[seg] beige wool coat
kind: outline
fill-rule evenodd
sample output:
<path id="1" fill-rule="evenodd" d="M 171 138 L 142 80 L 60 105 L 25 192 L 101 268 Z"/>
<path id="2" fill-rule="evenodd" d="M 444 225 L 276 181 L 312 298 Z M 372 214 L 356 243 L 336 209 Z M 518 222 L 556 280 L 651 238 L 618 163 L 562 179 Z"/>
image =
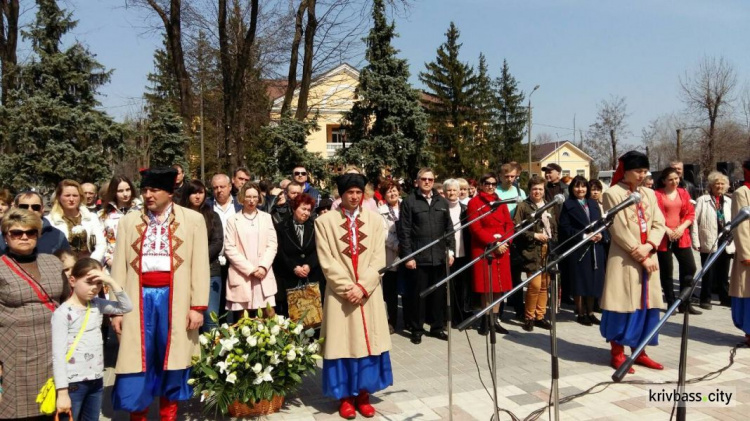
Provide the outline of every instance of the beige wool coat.
<path id="1" fill-rule="evenodd" d="M 187 331 L 187 317 L 191 307 L 204 307 L 208 306 L 210 269 L 209 262 L 207 230 L 203 216 L 195 211 L 174 205 L 170 219 L 173 276 L 172 278 L 170 331 L 165 362 L 166 370 L 177 370 L 190 368 L 192 356 L 200 356 L 198 329 Z M 122 333 L 116 368 L 116 374 L 140 373 L 145 371 L 145 359 L 143 352 L 145 345 L 142 340 L 143 325 L 141 300 L 142 290 L 140 279 L 140 255 L 144 232 L 148 223 L 148 216 L 143 212 L 129 212 L 119 222 L 111 275 L 127 293 L 133 304 L 135 310 L 123 316 Z"/>
<path id="2" fill-rule="evenodd" d="M 385 231 L 381 216 L 374 212 L 361 208 L 357 220 L 357 233 L 359 253 L 357 274 L 359 283 L 367 291 L 367 297 L 361 305 L 355 306 L 344 298 L 346 286 L 356 284 L 348 238 L 348 222 L 341 210 L 328 212 L 315 220 L 316 243 L 319 262 L 327 282 L 321 332 L 321 337 L 325 338 L 323 346 L 323 359 L 356 358 L 379 355 L 391 349 L 391 342 L 381 284 L 378 270 L 385 266 Z"/>
<path id="3" fill-rule="evenodd" d="M 730 282 L 730 288 L 729 293 L 730 297 L 746 298 L 750 297 L 750 265 L 742 263 L 750 262 L 750 221 L 746 220 L 737 227 L 733 232 L 735 248 L 735 255 Z M 742 186 L 734 192 L 732 202 L 732 216 L 737 215 L 742 208 L 750 205 L 750 189 L 746 186 Z"/>
<path id="4" fill-rule="evenodd" d="M 605 279 L 601 303 L 601 308 L 609 311 L 629 313 L 641 308 L 644 267 L 630 256 L 630 250 L 641 244 L 640 229 L 637 213 L 637 207 L 633 205 L 617 213 L 609 230 L 611 237 L 611 244 L 607 261 Z M 641 196 L 641 201 L 647 226 L 647 242 L 654 245 L 654 251 L 661 242 L 666 230 L 664 217 L 658 206 L 654 190 L 641 187 L 637 190 Z M 630 193 L 626 184 L 620 183 L 606 190 L 603 196 L 603 208 L 605 212 L 626 199 Z M 663 307 L 662 291 L 658 270 L 648 277 L 648 308 L 659 308 Z M 648 258 L 656 259 L 655 253 Z"/>

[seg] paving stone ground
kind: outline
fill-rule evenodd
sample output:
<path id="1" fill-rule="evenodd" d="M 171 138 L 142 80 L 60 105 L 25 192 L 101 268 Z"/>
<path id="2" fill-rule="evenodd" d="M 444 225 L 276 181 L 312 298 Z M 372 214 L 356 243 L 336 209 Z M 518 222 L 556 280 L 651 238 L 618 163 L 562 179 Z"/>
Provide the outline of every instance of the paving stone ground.
<path id="1" fill-rule="evenodd" d="M 613 371 L 609 366 L 609 348 L 600 335 L 597 326 L 588 327 L 577 324 L 571 308 L 563 307 L 558 315 L 559 393 L 561 401 L 560 416 L 565 420 L 666 420 L 670 418 L 671 406 L 656 406 L 648 402 L 649 390 L 671 390 L 675 385 L 645 385 L 632 382 L 677 382 L 682 315 L 671 317 L 659 338 L 659 346 L 647 348 L 649 356 L 666 366 L 664 371 L 655 371 L 637 365 L 635 375 L 626 376 L 625 383 L 602 385 L 589 394 L 569 400 L 573 396 L 603 382 L 610 382 Z M 374 395 L 372 400 L 377 411 L 376 420 L 441 420 L 449 418 L 447 342 L 425 337 L 421 345 L 412 345 L 406 332 L 393 334 L 392 357 L 394 385 Z M 550 391 L 550 340 L 548 331 L 537 329 L 529 333 L 522 330 L 519 322 L 511 321 L 511 312 L 506 312 L 504 325 L 511 332 L 507 335 L 498 335 L 497 348 L 498 379 L 497 386 L 501 420 L 511 420 L 507 410 L 520 419 L 546 407 Z M 453 419 L 457 421 L 470 420 L 489 420 L 493 411 L 486 339 L 473 330 L 460 332 L 454 329 L 452 360 L 453 386 Z M 730 308 L 719 306 L 715 300 L 713 309 L 691 318 L 687 380 L 716 371 L 729 364 L 730 350 L 744 339 L 742 333 L 732 325 Z M 734 391 L 733 405 L 724 407 L 695 406 L 687 407 L 690 420 L 746 420 L 750 409 L 750 349 L 743 346 L 737 350 L 733 365 L 722 373 L 694 385 Z M 287 400 L 281 412 L 263 419 L 271 420 L 339 420 L 336 402 L 322 396 L 319 373 L 306 379 L 295 397 Z M 102 419 L 127 420 L 127 413 L 114 413 L 108 404 L 115 373 L 108 367 L 105 378 L 105 400 Z M 186 420 L 205 420 L 217 417 L 201 415 L 200 403 L 194 400 L 180 407 L 180 418 Z M 155 405 L 151 409 L 149 419 L 159 419 Z M 114 348 L 109 348 L 107 360 L 111 367 Z M 540 419 L 550 419 L 546 409 Z"/>

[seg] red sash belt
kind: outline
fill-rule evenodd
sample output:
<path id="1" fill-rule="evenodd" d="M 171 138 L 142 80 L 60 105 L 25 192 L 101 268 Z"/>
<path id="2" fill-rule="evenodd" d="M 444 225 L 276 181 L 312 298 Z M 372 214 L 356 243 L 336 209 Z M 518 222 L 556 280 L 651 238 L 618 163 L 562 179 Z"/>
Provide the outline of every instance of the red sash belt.
<path id="1" fill-rule="evenodd" d="M 170 286 L 171 272 L 165 271 L 159 272 L 147 272 L 142 274 L 142 287 L 166 287 Z"/>

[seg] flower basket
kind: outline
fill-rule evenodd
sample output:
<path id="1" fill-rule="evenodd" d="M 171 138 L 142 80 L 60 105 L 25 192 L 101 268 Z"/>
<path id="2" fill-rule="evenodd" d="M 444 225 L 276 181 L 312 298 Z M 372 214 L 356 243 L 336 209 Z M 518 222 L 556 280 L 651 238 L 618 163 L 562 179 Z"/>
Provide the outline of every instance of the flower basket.
<path id="1" fill-rule="evenodd" d="M 238 418 L 257 417 L 264 415 L 268 415 L 279 411 L 284 402 L 284 396 L 276 395 L 270 400 L 266 400 L 264 399 L 254 404 L 242 403 L 238 401 L 233 402 L 228 408 L 228 412 L 230 416 Z"/>
<path id="2" fill-rule="evenodd" d="M 321 359 L 319 352 L 323 339 L 315 340 L 313 328 L 305 330 L 304 325 L 279 315 L 264 319 L 259 309 L 257 317 L 250 318 L 247 314 L 234 325 L 223 324 L 199 336 L 201 355 L 194 358 L 191 378 L 188 382 L 194 389 L 194 393 L 204 404 L 204 411 L 238 416 L 257 416 L 278 411 L 283 404 L 284 397 L 294 392 L 301 383 L 303 377 L 317 368 L 317 360 Z M 211 313 L 212 319 L 217 320 L 216 315 Z"/>

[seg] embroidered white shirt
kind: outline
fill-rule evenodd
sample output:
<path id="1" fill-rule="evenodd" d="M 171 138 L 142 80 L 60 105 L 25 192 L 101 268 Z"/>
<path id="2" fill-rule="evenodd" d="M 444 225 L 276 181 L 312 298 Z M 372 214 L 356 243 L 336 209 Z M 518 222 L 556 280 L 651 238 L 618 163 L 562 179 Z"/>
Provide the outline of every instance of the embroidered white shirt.
<path id="1" fill-rule="evenodd" d="M 149 220 L 142 248 L 142 273 L 153 272 L 167 272 L 171 271 L 171 254 L 169 238 L 169 216 L 172 211 L 173 205 L 170 204 L 168 208 L 164 211 L 165 218 L 163 222 L 159 222 L 154 214 L 148 211 L 147 214 Z"/>
<path id="2" fill-rule="evenodd" d="M 356 219 L 360 212 L 360 207 L 358 206 L 354 211 L 350 211 L 346 209 L 340 208 L 344 211 L 344 215 L 349 218 L 349 230 L 351 234 L 352 242 L 351 246 L 352 248 L 352 254 L 356 253 L 358 241 L 357 236 L 357 228 Z"/>

